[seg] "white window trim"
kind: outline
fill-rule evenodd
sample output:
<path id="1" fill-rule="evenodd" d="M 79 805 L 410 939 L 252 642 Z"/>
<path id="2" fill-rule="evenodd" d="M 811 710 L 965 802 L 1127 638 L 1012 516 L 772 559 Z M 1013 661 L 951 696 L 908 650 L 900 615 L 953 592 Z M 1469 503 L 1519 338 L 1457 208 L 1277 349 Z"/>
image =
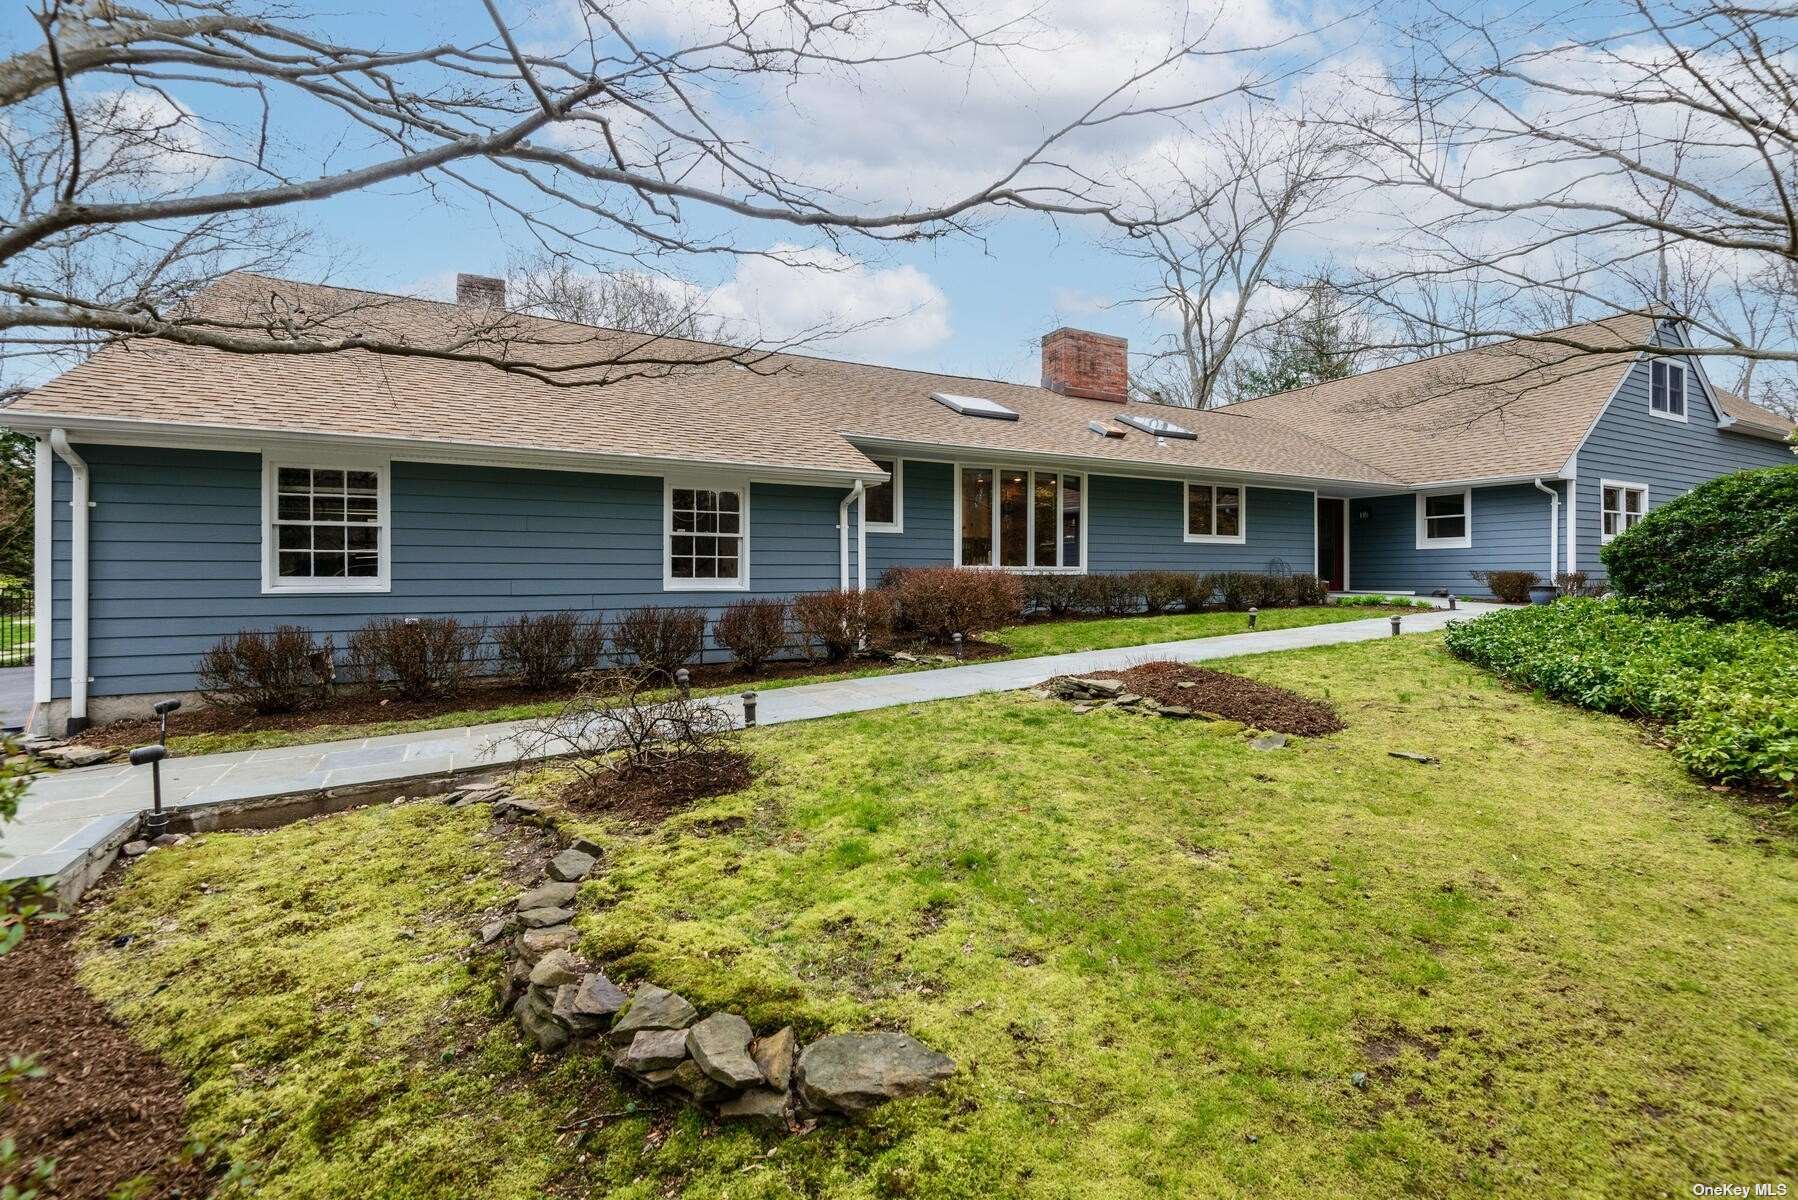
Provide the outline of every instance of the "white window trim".
<path id="1" fill-rule="evenodd" d="M 1604 493 L 1606 489 L 1618 489 L 1624 491 L 1639 491 L 1642 495 L 1642 516 L 1646 516 L 1649 510 L 1650 500 L 1650 487 L 1645 483 L 1641 483 L 1601 478 L 1599 494 L 1599 524 L 1601 545 L 1608 544 L 1620 534 L 1608 534 L 1604 532 L 1604 518 L 1607 513 L 1614 510 L 1607 509 L 1604 502 Z"/>
<path id="2" fill-rule="evenodd" d="M 1181 518 L 1181 529 L 1184 542 L 1191 544 L 1245 544 L 1248 524 L 1248 485 L 1239 481 L 1196 479 L 1182 482 L 1183 504 Z M 1207 486 L 1213 488 L 1212 515 L 1212 528 L 1216 529 L 1216 508 L 1215 489 L 1219 487 L 1229 487 L 1238 490 L 1238 533 L 1234 535 L 1204 534 L 1191 534 L 1190 508 L 1192 501 L 1192 488 L 1196 486 Z"/>
<path id="3" fill-rule="evenodd" d="M 740 592 L 749 590 L 751 575 L 751 486 L 749 478 L 733 475 L 683 475 L 664 477 L 662 512 L 663 590 L 683 592 Z M 672 493 L 676 488 L 736 492 L 740 495 L 741 545 L 739 560 L 739 576 L 736 580 L 676 579 L 672 573 L 673 504 Z"/>
<path id="4" fill-rule="evenodd" d="M 1649 359 L 1649 412 L 1652 417 L 1682 423 L 1689 423 L 1689 414 L 1691 395 L 1691 370 L 1685 362 L 1662 357 Z M 1653 398 L 1653 372 L 1655 364 L 1663 364 L 1670 368 L 1678 369 L 1681 373 L 1682 384 L 1681 393 L 1682 407 L 1679 413 L 1662 411 L 1654 407 Z"/>
<path id="5" fill-rule="evenodd" d="M 1472 535 L 1474 514 L 1472 500 L 1473 488 L 1435 490 L 1416 493 L 1415 506 L 1415 548 L 1419 550 L 1446 549 L 1467 549 L 1472 547 Z M 1429 498 L 1459 494 L 1463 497 L 1464 535 L 1453 538 L 1432 538 L 1427 535 L 1426 502 Z"/>
<path id="6" fill-rule="evenodd" d="M 284 454 L 278 457 L 265 452 L 262 456 L 261 551 L 261 592 L 265 594 L 319 594 L 382 593 L 391 591 L 391 460 L 335 455 L 325 451 L 315 456 Z M 323 578 L 283 579 L 276 570 L 277 538 L 274 534 L 278 470 L 283 467 L 372 471 L 377 474 L 378 538 L 378 574 L 371 578 Z"/>
<path id="7" fill-rule="evenodd" d="M 904 460 L 895 456 L 891 456 L 893 466 L 891 483 L 893 490 L 893 521 L 887 523 L 867 522 L 864 527 L 867 533 L 902 533 L 904 529 L 904 490 L 903 486 Z M 871 454 L 870 458 L 885 458 L 890 456 Z"/>
<path id="8" fill-rule="evenodd" d="M 1019 574 L 1055 574 L 1078 575 L 1087 573 L 1088 555 L 1088 532 L 1091 522 L 1092 504 L 1087 475 L 1083 472 L 1019 466 L 1000 463 L 967 461 L 953 463 L 951 549 L 953 566 L 1007 570 Z M 1074 477 L 1080 480 L 1081 516 L 1079 543 L 1080 565 L 1076 567 L 1001 566 L 994 561 L 967 564 L 962 558 L 962 472 L 967 469 L 994 471 L 994 491 L 990 540 L 993 547 L 992 558 L 997 559 L 1000 527 L 1000 506 L 998 502 L 998 473 L 1005 470 L 1022 470 L 1028 473 L 1027 485 L 1030 501 L 1026 506 L 1026 545 L 1035 550 L 1035 478 L 1037 474 L 1052 474 L 1065 478 Z M 1064 520 L 1065 487 L 1058 487 L 1056 519 L 1058 532 Z"/>

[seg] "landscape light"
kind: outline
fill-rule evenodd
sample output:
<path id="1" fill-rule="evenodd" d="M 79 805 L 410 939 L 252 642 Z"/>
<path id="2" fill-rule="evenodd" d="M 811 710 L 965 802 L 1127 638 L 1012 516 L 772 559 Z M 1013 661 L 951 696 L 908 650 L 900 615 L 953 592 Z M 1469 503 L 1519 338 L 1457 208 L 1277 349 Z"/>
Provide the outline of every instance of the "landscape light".
<path id="1" fill-rule="evenodd" d="M 152 772 L 153 806 L 144 823 L 145 840 L 153 840 L 167 831 L 168 815 L 163 811 L 160 784 L 160 762 L 168 755 L 164 745 L 156 744 L 133 749 L 129 754 L 129 761 L 133 766 L 150 765 Z"/>

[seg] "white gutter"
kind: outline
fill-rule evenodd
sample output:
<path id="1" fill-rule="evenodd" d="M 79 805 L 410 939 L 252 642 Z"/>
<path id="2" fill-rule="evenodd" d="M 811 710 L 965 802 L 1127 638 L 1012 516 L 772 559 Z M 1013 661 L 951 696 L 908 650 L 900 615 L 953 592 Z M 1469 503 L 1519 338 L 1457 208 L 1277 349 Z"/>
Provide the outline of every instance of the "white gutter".
<path id="1" fill-rule="evenodd" d="M 1549 570 L 1546 582 L 1552 583 L 1555 575 L 1559 573 L 1559 551 L 1560 497 L 1558 491 L 1546 485 L 1538 476 L 1533 482 L 1536 489 L 1550 496 L 1551 502 L 1549 564 Z"/>
<path id="2" fill-rule="evenodd" d="M 67 730 L 72 733 L 86 727 L 89 672 L 88 649 L 89 567 L 89 466 L 71 447 L 64 429 L 57 427 L 49 431 L 49 445 L 70 467 L 72 480 L 70 553 L 71 559 L 70 603 L 70 700 Z M 42 630 L 37 632 L 46 648 L 54 645 L 50 631 Z"/>
<path id="3" fill-rule="evenodd" d="M 34 647 L 33 720 L 51 700 L 53 644 L 52 630 L 53 548 L 53 455 L 47 439 L 40 437 L 35 440 L 34 483 Z"/>
<path id="4" fill-rule="evenodd" d="M 849 529 L 848 518 L 850 504 L 860 502 L 866 488 L 861 480 L 857 480 L 839 505 L 840 571 L 840 588 L 846 592 L 849 588 L 850 579 L 849 568 Z M 858 544 L 865 549 L 865 536 L 858 533 Z M 860 573 L 865 585 L 865 567 L 860 567 Z"/>

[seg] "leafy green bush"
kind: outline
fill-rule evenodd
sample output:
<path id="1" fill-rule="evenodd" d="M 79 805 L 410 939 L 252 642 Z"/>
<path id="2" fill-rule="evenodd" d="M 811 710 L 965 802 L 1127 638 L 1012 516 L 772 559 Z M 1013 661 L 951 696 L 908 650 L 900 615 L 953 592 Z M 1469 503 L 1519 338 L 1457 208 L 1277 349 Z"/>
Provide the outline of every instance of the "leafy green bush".
<path id="1" fill-rule="evenodd" d="M 1588 708 L 1654 719 L 1668 724 L 1677 758 L 1692 771 L 1717 780 L 1770 785 L 1798 797 L 1798 635 L 1759 622 L 1716 623 L 1700 618 L 1672 619 L 1641 616 L 1617 601 L 1571 598 L 1550 605 L 1511 610 L 1450 626 L 1446 644 L 1453 653 L 1521 685 Z"/>
<path id="2" fill-rule="evenodd" d="M 1798 466 L 1780 466 L 1722 476 L 1650 511 L 1639 523 L 1603 547 L 1600 553 L 1613 588 L 1639 611 L 1666 616 L 1705 616 L 1724 621 L 1759 620 L 1798 628 Z"/>

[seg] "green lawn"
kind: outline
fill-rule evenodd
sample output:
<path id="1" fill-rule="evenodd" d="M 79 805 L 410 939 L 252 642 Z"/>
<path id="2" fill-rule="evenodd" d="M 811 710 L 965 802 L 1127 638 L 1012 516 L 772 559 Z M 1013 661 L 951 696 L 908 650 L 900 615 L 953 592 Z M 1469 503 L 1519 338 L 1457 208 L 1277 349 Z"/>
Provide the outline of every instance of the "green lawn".
<path id="1" fill-rule="evenodd" d="M 1262 754 L 1231 726 L 1095 713 L 1015 693 L 759 730 L 746 740 L 765 769 L 755 786 L 648 832 L 582 822 L 606 847 L 606 869 L 582 894 L 584 948 L 626 979 L 649 977 L 764 1026 L 907 1028 L 963 1065 L 946 1094 L 891 1105 L 866 1124 L 787 1139 L 709 1126 L 690 1110 L 640 1112 L 587 1055 L 532 1064 L 491 1010 L 491 964 L 465 952 L 480 910 L 503 895 L 498 845 L 479 811 L 388 805 L 259 835 L 211 835 L 138 864 L 86 929 L 84 980 L 190 1080 L 193 1134 L 244 1164 L 243 1191 L 257 1196 L 973 1197 L 1684 1195 L 1704 1181 L 1798 1181 L 1798 857 L 1786 819 L 1696 785 L 1634 725 L 1510 692 L 1423 637 L 1241 659 L 1233 669 L 1335 701 L 1350 725 L 1342 733 Z M 1438 767 L 1390 758 L 1393 748 L 1439 755 Z"/>
<path id="2" fill-rule="evenodd" d="M 1010 658 L 1137 645 L 1246 631 L 1246 613 L 1216 612 L 1201 614 L 1027 623 L 1002 629 L 988 638 L 1008 646 Z M 418 719 L 353 724 L 324 724 L 302 729 L 278 729 L 180 735 L 169 738 L 172 751 L 188 756 L 361 738 L 543 717 L 561 710 L 563 700 L 469 708 Z M 1259 614 L 1259 629 L 1272 629 L 1373 618 L 1385 611 L 1359 607 L 1321 606 L 1272 610 Z M 849 672 L 792 676 L 754 684 L 762 691 L 811 683 L 936 668 L 926 665 L 871 663 Z M 733 684 L 702 690 L 701 695 L 739 692 L 748 684 Z"/>

